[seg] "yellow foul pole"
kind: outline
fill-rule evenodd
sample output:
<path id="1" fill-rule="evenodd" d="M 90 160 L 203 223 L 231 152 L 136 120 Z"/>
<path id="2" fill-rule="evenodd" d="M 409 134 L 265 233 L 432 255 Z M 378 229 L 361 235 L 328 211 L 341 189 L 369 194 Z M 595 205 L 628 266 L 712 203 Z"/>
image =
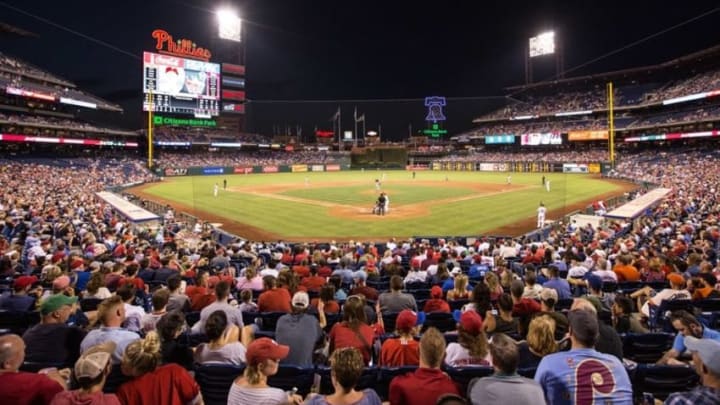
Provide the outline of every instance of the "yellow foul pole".
<path id="1" fill-rule="evenodd" d="M 147 133 L 148 137 L 147 136 L 148 146 L 148 168 L 152 168 L 153 160 L 153 100 L 152 91 L 150 91 L 148 95 L 148 129 Z"/>
<path id="2" fill-rule="evenodd" d="M 612 167 L 614 167 L 615 161 L 615 151 L 614 140 L 615 136 L 614 125 L 614 97 L 613 86 L 612 82 L 608 82 L 607 85 L 608 116 L 609 154 L 609 159 Z"/>

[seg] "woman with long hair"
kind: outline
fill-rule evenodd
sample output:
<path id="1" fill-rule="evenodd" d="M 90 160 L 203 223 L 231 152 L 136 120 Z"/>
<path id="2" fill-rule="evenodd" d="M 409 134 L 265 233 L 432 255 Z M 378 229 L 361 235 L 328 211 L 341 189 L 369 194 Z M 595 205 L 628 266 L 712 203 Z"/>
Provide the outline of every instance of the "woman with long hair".
<path id="1" fill-rule="evenodd" d="M 470 296 L 470 292 L 467 291 L 468 279 L 467 275 L 461 274 L 457 274 L 454 279 L 454 286 L 452 290 L 448 291 L 446 297 L 448 301 L 453 300 L 462 299 L 466 299 Z"/>
<path id="2" fill-rule="evenodd" d="M 189 404 L 203 404 L 202 396 L 198 385 L 190 374 L 182 367 L 173 363 L 161 365 L 160 341 L 157 333 L 153 330 L 143 339 L 138 339 L 127 346 L 121 363 L 122 373 L 132 379 L 118 387 L 117 395 L 123 405 L 132 405 L 153 404 L 160 405 Z"/>
<path id="3" fill-rule="evenodd" d="M 104 279 L 104 275 L 99 272 L 92 273 L 88 282 L 86 286 L 86 291 L 81 292 L 82 298 L 93 298 L 104 299 L 109 298 L 112 294 L 109 290 L 105 285 Z"/>
<path id="4" fill-rule="evenodd" d="M 342 309 L 343 318 L 341 322 L 335 324 L 332 328 L 329 334 L 330 353 L 337 349 L 352 347 L 358 349 L 363 356 L 364 364 L 368 365 L 372 357 L 372 349 L 375 336 L 375 332 L 373 328 L 367 324 L 365 309 L 365 301 L 362 296 L 354 295 L 348 297 Z M 377 318 L 381 319 L 380 314 Z"/>
<path id="5" fill-rule="evenodd" d="M 491 366 L 491 358 L 489 355 L 488 342 L 483 327 L 483 323 L 482 319 L 478 313 L 474 311 L 466 311 L 459 316 L 457 329 L 458 335 L 458 342 L 449 343 L 446 349 L 446 356 L 445 361 L 448 366 L 456 367 L 469 365 L 482 366 Z"/>
<path id="6" fill-rule="evenodd" d="M 558 348 L 555 339 L 555 321 L 548 316 L 542 315 L 533 318 L 529 325 L 528 332 L 525 344 L 519 343 L 519 367 L 536 367 L 544 356 L 557 352 Z"/>
<path id="7" fill-rule="evenodd" d="M 440 262 L 437 266 L 437 272 L 430 277 L 430 284 L 435 285 L 442 285 L 446 280 L 450 278 L 450 273 L 449 273 L 447 264 L 444 262 Z"/>
<path id="8" fill-rule="evenodd" d="M 196 348 L 194 356 L 195 362 L 199 364 L 210 363 L 214 363 L 240 365 L 245 362 L 246 347 L 239 341 L 240 331 L 236 325 L 228 324 L 227 316 L 225 312 L 221 310 L 217 310 L 211 314 L 206 321 L 205 326 L 205 333 L 210 342 L 201 344 Z"/>
<path id="9" fill-rule="evenodd" d="M 483 282 L 487 285 L 490 292 L 490 298 L 492 302 L 497 301 L 504 291 L 500 284 L 498 276 L 494 272 L 490 271 L 486 273 Z"/>
<path id="10" fill-rule="evenodd" d="M 316 395 L 309 397 L 305 404 L 310 405 L 344 405 L 348 404 L 359 405 L 380 405 L 382 401 L 374 390 L 370 388 L 360 391 L 355 390 L 365 367 L 361 353 L 356 348 L 347 348 L 334 351 L 330 359 L 331 369 L 331 379 L 334 390 L 333 394 L 325 396 Z"/>
<path id="11" fill-rule="evenodd" d="M 244 276 L 239 277 L 237 280 L 236 286 L 238 290 L 251 289 L 249 290 L 262 291 L 263 289 L 263 282 L 262 277 L 257 272 L 256 265 L 252 264 L 246 268 Z"/>
<path id="12" fill-rule="evenodd" d="M 467 304 L 462 308 L 462 312 L 473 310 L 479 314 L 483 320 L 484 331 L 490 331 L 495 329 L 495 317 L 492 312 L 492 305 L 490 297 L 490 291 L 488 287 L 485 283 L 478 283 L 473 290 L 470 299 L 471 302 Z"/>
<path id="13" fill-rule="evenodd" d="M 281 345 L 269 338 L 259 338 L 249 344 L 246 353 L 246 366 L 243 376 L 237 378 L 230 387 L 227 405 L 261 405 L 298 404 L 302 402 L 302 398 L 295 394 L 288 394 L 281 389 L 268 386 L 268 377 L 276 374 L 281 360 L 289 355 L 289 346 Z"/>

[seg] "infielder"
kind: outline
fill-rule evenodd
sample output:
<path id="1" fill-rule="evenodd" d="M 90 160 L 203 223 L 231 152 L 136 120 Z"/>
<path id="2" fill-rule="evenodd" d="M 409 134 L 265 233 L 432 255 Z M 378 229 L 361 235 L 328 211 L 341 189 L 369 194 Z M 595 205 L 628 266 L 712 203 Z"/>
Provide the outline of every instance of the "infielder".
<path id="1" fill-rule="evenodd" d="M 546 209 L 543 203 L 541 201 L 540 204 L 537 210 L 537 227 L 539 228 L 543 228 L 544 226 L 545 221 Z"/>

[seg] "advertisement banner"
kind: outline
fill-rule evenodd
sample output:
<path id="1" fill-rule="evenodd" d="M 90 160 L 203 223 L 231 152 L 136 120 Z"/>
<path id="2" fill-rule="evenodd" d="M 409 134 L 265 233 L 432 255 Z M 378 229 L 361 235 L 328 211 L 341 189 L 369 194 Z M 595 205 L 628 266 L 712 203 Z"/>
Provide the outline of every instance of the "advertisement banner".
<path id="1" fill-rule="evenodd" d="M 587 165 L 588 167 L 588 173 L 595 174 L 599 174 L 601 171 L 601 167 L 599 163 L 591 163 Z"/>
<path id="2" fill-rule="evenodd" d="M 442 170 L 441 165 L 439 162 L 433 162 L 432 165 L 432 170 L 437 171 Z"/>
<path id="3" fill-rule="evenodd" d="M 330 165 L 326 165 L 325 168 L 326 171 L 339 171 L 341 170 L 340 165 L 334 164 Z"/>
<path id="4" fill-rule="evenodd" d="M 608 131 L 604 130 L 587 130 L 583 131 L 568 131 L 568 141 L 585 141 L 604 140 L 608 140 Z"/>
<path id="5" fill-rule="evenodd" d="M 251 167 L 236 167 L 233 169 L 233 173 L 238 174 L 248 174 L 253 172 L 253 168 Z"/>
<path id="6" fill-rule="evenodd" d="M 584 164 L 563 164 L 563 172 L 566 173 L 588 173 L 588 165 Z"/>
<path id="7" fill-rule="evenodd" d="M 188 171 L 186 168 L 167 168 L 165 169 L 164 170 L 164 175 L 169 177 L 174 176 L 183 176 L 187 175 Z"/>
<path id="8" fill-rule="evenodd" d="M 426 166 L 419 166 L 407 165 L 406 168 L 406 170 L 411 171 L 423 171 L 428 170 L 428 167 Z"/>
<path id="9" fill-rule="evenodd" d="M 496 171 L 496 164 L 492 163 L 480 163 L 479 166 L 479 170 L 482 171 Z"/>
<path id="10" fill-rule="evenodd" d="M 277 173 L 279 170 L 277 166 L 265 166 L 262 168 L 262 172 L 265 173 Z"/>
<path id="11" fill-rule="evenodd" d="M 203 167 L 202 170 L 202 174 L 206 175 L 223 174 L 224 174 L 224 168 L 222 167 Z"/>
<path id="12" fill-rule="evenodd" d="M 551 145 L 558 145 L 562 144 L 562 137 L 560 133 L 553 132 L 549 133 L 529 133 L 521 135 L 521 145 L 526 146 Z"/>
<path id="13" fill-rule="evenodd" d="M 308 166 L 306 165 L 292 165 L 291 167 L 291 171 L 294 172 L 307 172 L 308 170 Z"/>
<path id="14" fill-rule="evenodd" d="M 502 134 L 504 135 L 486 135 L 485 138 L 485 144 L 513 144 L 515 141 L 515 136 L 513 135 L 508 135 Z"/>
<path id="15" fill-rule="evenodd" d="M 312 165 L 311 168 L 312 171 L 315 172 L 323 172 L 324 170 L 324 166 L 322 165 Z"/>

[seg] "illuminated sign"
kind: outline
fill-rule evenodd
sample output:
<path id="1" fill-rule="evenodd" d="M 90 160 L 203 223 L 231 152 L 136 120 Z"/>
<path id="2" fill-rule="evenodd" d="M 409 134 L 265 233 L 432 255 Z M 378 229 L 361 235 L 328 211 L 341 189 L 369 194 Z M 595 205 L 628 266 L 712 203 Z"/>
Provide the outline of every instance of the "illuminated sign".
<path id="1" fill-rule="evenodd" d="M 223 89 L 222 92 L 222 98 L 223 100 L 227 100 L 244 101 L 245 99 L 245 91 L 235 90 L 229 90 Z"/>
<path id="2" fill-rule="evenodd" d="M 324 130 L 316 130 L 314 134 L 318 137 L 326 138 L 330 138 L 334 137 L 335 134 L 334 131 Z"/>
<path id="3" fill-rule="evenodd" d="M 423 134 L 427 135 L 433 138 L 438 138 L 442 135 L 448 134 L 446 133 L 449 132 L 445 129 L 441 129 L 437 123 L 433 123 L 435 124 L 432 124 L 431 128 L 423 130 Z"/>
<path id="4" fill-rule="evenodd" d="M 156 50 L 161 53 L 209 61 L 212 55 L 208 49 L 198 47 L 194 41 L 187 39 L 178 39 L 176 42 L 173 37 L 166 31 L 161 29 L 157 29 L 152 32 L 152 36 L 156 41 Z"/>
<path id="5" fill-rule="evenodd" d="M 65 104 L 72 105 L 89 108 L 92 109 L 97 109 L 97 105 L 94 103 L 77 100 L 70 98 L 60 97 L 59 102 Z"/>
<path id="6" fill-rule="evenodd" d="M 608 140 L 608 131 L 604 130 L 589 130 L 585 131 L 568 131 L 568 141 L 583 141 L 604 140 Z"/>
<path id="7" fill-rule="evenodd" d="M 21 96 L 26 97 L 35 98 L 50 101 L 55 101 L 55 97 L 53 95 L 36 92 L 17 88 L 10 86 L 6 86 L 6 93 L 9 94 Z"/>
<path id="8" fill-rule="evenodd" d="M 428 109 L 428 113 L 425 119 L 427 121 L 431 121 L 435 123 L 439 121 L 445 121 L 446 119 L 442 111 L 442 107 L 446 106 L 446 97 L 431 96 L 433 97 L 426 97 L 424 104 Z"/>
<path id="9" fill-rule="evenodd" d="M 222 63 L 222 72 L 225 73 L 241 76 L 245 76 L 245 66 L 243 65 L 239 65 L 226 63 Z"/>
<path id="10" fill-rule="evenodd" d="M 515 136 L 513 135 L 486 135 L 485 138 L 485 143 L 488 144 L 513 144 L 515 141 Z"/>
<path id="11" fill-rule="evenodd" d="M 548 54 L 553 54 L 555 51 L 555 34 L 552 30 L 538 35 L 538 36 L 529 38 L 529 55 L 531 58 Z"/>
<path id="12" fill-rule="evenodd" d="M 223 105 L 223 110 L 224 112 L 233 113 L 241 113 L 241 114 L 245 113 L 245 104 L 225 103 Z"/>
<path id="13" fill-rule="evenodd" d="M 32 136 L 12 134 L 0 134 L 0 141 L 7 142 L 24 142 L 43 143 L 66 144 L 70 144 L 92 146 L 113 146 L 138 147 L 138 142 L 111 141 L 107 140 L 91 139 L 82 139 L 47 137 Z"/>

